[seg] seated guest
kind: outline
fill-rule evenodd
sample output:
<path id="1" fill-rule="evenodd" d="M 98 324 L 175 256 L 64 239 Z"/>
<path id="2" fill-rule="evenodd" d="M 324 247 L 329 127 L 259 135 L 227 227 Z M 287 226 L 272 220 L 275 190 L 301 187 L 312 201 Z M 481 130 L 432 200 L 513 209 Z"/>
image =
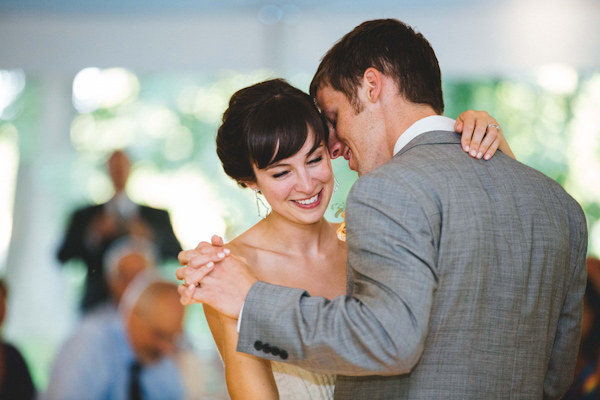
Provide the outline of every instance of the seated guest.
<path id="1" fill-rule="evenodd" d="M 156 249 L 153 243 L 141 238 L 133 236 L 126 236 L 114 242 L 106 252 L 104 266 L 104 272 L 110 299 L 103 304 L 96 307 L 83 317 L 82 324 L 96 324 L 98 320 L 109 318 L 117 314 L 117 308 L 127 288 L 137 275 L 141 273 L 156 273 L 155 265 L 156 255 Z M 182 336 L 173 358 L 181 374 L 185 389 L 189 399 L 199 399 L 205 392 L 204 381 L 200 378 L 201 370 L 204 366 L 188 339 Z"/>
<path id="2" fill-rule="evenodd" d="M 126 289 L 138 274 L 144 271 L 151 273 L 155 273 L 156 249 L 152 243 L 144 239 L 133 236 L 126 236 L 113 243 L 107 250 L 104 260 L 104 267 L 103 269 L 109 293 L 109 299 L 85 315 L 84 322 L 98 318 L 114 315 L 117 311 L 118 305 Z"/>
<path id="3" fill-rule="evenodd" d="M 35 390 L 31 376 L 25 360 L 17 349 L 10 344 L 3 341 L 0 336 L 0 399 L 12 399 L 27 400 L 35 398 Z M 3 280 L 0 278 L 0 329 L 3 323 L 6 313 L 6 303 L 8 290 Z"/>
<path id="4" fill-rule="evenodd" d="M 143 273 L 137 276 L 127 289 L 120 302 L 118 316 L 93 323 L 82 324 L 79 330 L 60 350 L 53 366 L 46 395 L 47 399 L 73 400 L 100 399 L 146 399 L 182 399 L 186 396 L 181 377 L 172 357 L 178 339 L 182 331 L 184 311 L 175 284 L 157 279 L 154 275 Z"/>

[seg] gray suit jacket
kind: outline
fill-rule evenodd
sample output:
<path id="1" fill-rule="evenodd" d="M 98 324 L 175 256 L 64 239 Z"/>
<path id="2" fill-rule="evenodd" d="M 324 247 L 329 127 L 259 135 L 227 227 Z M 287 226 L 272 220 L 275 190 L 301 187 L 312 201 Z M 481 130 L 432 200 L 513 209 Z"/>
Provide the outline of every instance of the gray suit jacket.
<path id="1" fill-rule="evenodd" d="M 338 374 L 335 399 L 526 399 L 559 398 L 571 384 L 578 345 L 586 274 L 587 227 L 581 208 L 555 181 L 499 152 L 489 161 L 474 160 L 460 149 L 460 138 L 454 132 L 436 131 L 419 135 L 388 163 L 357 180 L 348 197 L 346 214 L 349 266 L 353 280 L 353 294 L 329 301 L 298 290 L 258 282 L 252 287 L 245 304 L 237 350 L 277 361 L 283 359 L 312 370 Z"/>

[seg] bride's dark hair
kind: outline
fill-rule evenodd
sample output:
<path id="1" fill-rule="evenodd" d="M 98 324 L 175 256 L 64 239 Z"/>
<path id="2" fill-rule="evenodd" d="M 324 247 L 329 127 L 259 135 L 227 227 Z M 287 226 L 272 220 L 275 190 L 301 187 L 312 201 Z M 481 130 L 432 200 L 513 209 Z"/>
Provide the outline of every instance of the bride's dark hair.
<path id="1" fill-rule="evenodd" d="M 218 131 L 216 140 L 217 152 L 226 174 L 238 182 L 241 186 L 245 186 L 243 182 L 254 182 L 256 178 L 252 166 L 262 169 L 276 162 L 293 156 L 303 147 L 309 135 L 309 126 L 314 133 L 314 141 L 311 152 L 327 141 L 328 130 L 325 120 L 319 112 L 310 96 L 281 79 L 273 79 L 256 84 L 237 91 L 230 99 L 229 106 L 223 116 L 223 122 Z"/>

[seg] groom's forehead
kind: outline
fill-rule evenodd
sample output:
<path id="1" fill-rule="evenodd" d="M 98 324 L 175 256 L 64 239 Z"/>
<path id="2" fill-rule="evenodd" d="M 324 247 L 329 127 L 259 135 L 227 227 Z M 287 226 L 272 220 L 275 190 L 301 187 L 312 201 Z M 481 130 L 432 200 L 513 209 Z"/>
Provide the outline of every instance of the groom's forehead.
<path id="1" fill-rule="evenodd" d="M 319 88 L 317 92 L 315 100 L 319 109 L 323 112 L 331 111 L 332 108 L 337 108 L 341 104 L 348 101 L 348 100 L 343 92 L 337 90 L 331 86 L 325 85 Z"/>

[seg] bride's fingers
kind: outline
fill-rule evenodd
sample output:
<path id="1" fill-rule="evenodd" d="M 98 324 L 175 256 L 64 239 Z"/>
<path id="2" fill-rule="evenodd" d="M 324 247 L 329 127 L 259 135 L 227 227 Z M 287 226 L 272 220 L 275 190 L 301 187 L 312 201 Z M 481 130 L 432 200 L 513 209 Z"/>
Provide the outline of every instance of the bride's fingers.
<path id="1" fill-rule="evenodd" d="M 487 123 L 481 119 L 477 119 L 475 122 L 475 126 L 473 131 L 473 135 L 469 146 L 470 148 L 469 153 L 471 157 L 477 157 L 480 152 L 480 147 L 481 143 L 486 135 Z"/>
<path id="2" fill-rule="evenodd" d="M 209 262 L 199 268 L 190 270 L 188 271 L 192 271 L 186 274 L 185 278 L 185 284 L 194 286 L 198 283 L 202 281 L 205 276 L 210 273 L 215 266 L 215 262 Z"/>
<path id="3" fill-rule="evenodd" d="M 189 259 L 187 266 L 192 269 L 196 269 L 200 268 L 205 265 L 212 262 L 213 263 L 221 261 L 229 254 L 222 251 L 220 252 L 203 255 L 197 255 Z"/>
<path id="4" fill-rule="evenodd" d="M 194 268 L 198 267 L 207 263 L 211 261 L 217 261 L 226 257 L 229 253 L 229 249 L 219 248 L 214 248 L 214 250 L 210 252 L 205 253 L 201 253 L 196 250 L 189 250 L 180 252 L 178 256 L 179 263 L 184 266 L 188 266 Z"/>
<path id="5" fill-rule="evenodd" d="M 488 127 L 485 135 L 479 147 L 479 150 L 475 158 L 481 159 L 485 155 L 491 157 L 495 152 L 500 142 L 500 134 L 496 129 Z"/>
<path id="6" fill-rule="evenodd" d="M 220 236 L 216 235 L 214 235 L 211 237 L 211 241 L 212 245 L 217 246 L 221 246 L 221 248 L 224 244 L 224 242 L 223 240 Z"/>
<path id="7" fill-rule="evenodd" d="M 465 152 L 469 152 L 471 140 L 475 126 L 475 120 L 470 114 L 464 113 L 457 119 L 455 126 L 455 130 L 461 134 L 461 146 Z"/>
<path id="8" fill-rule="evenodd" d="M 185 279 L 186 274 L 185 270 L 186 271 L 189 269 L 186 267 L 178 267 L 175 272 L 176 277 L 178 280 L 182 280 Z"/>
<path id="9" fill-rule="evenodd" d="M 486 160 L 489 160 L 496 152 L 501 142 L 501 139 L 499 138 L 493 142 L 486 152 L 484 156 L 485 161 Z"/>
<path id="10" fill-rule="evenodd" d="M 200 242 L 194 250 L 198 251 L 200 253 L 205 254 L 216 251 L 223 251 L 224 249 L 223 241 L 219 236 L 215 235 L 214 235 L 211 240 L 212 243 L 204 242 Z"/>
<path id="11" fill-rule="evenodd" d="M 195 303 L 197 303 L 196 302 L 193 297 L 195 289 L 195 287 L 182 284 L 183 285 L 179 285 L 177 290 L 180 295 L 180 300 L 181 304 L 185 305 L 189 305 Z"/>
<path id="12" fill-rule="evenodd" d="M 178 256 L 178 260 L 181 266 L 182 265 L 187 265 L 190 259 L 195 256 L 201 254 L 196 250 L 187 250 L 179 252 Z"/>

